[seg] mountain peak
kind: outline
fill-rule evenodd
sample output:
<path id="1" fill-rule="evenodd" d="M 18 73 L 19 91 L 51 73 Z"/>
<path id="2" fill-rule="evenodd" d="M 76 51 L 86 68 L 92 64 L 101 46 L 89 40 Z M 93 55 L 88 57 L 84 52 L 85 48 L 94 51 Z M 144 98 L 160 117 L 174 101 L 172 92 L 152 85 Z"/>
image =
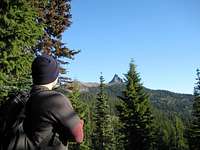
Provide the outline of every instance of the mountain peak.
<path id="1" fill-rule="evenodd" d="M 123 83 L 123 81 L 116 73 L 113 78 L 109 83 L 110 84 L 119 84 Z"/>

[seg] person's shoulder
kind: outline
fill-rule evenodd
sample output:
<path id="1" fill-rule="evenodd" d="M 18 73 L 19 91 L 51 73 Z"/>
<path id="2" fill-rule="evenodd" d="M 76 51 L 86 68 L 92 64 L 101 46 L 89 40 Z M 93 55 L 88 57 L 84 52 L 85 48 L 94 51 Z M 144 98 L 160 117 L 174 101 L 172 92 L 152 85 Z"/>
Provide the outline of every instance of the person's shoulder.
<path id="1" fill-rule="evenodd" d="M 63 93 L 55 91 L 51 91 L 52 97 L 52 101 L 54 101 L 56 103 L 63 104 L 61 105 L 70 106 L 68 107 L 73 108 L 71 102 L 68 97 L 63 94 Z"/>
<path id="2" fill-rule="evenodd" d="M 57 91 L 52 90 L 50 96 L 51 94 L 53 98 L 56 99 L 67 101 L 69 101 L 68 97 L 62 93 Z"/>
<path id="3" fill-rule="evenodd" d="M 66 96 L 60 92 L 52 90 L 50 91 L 47 92 L 49 93 L 45 93 L 51 97 L 56 98 L 63 98 L 61 99 L 66 98 Z"/>

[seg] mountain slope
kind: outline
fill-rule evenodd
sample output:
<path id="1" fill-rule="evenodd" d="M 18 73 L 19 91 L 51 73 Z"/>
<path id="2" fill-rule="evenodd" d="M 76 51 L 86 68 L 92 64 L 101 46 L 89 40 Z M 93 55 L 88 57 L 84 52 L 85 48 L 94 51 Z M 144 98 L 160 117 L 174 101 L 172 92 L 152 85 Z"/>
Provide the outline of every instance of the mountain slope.
<path id="1" fill-rule="evenodd" d="M 163 112 L 169 116 L 173 113 L 177 113 L 180 117 L 186 121 L 191 118 L 190 117 L 192 109 L 193 95 L 189 94 L 184 94 L 176 93 L 165 90 L 153 90 L 146 88 L 145 89 L 145 90 L 149 96 L 151 104 L 159 110 Z M 115 113 L 115 105 L 119 103 L 119 99 L 118 96 L 121 96 L 122 91 L 125 89 L 125 84 L 121 78 L 117 75 L 115 75 L 111 81 L 107 84 L 106 85 L 106 91 L 108 95 L 109 101 L 110 104 L 112 108 L 112 112 Z M 93 106 L 96 100 L 96 96 L 99 91 L 99 87 L 98 89 L 99 84 L 90 82 L 91 83 L 87 83 L 76 81 L 79 85 L 81 94 L 81 99 L 92 106 Z M 69 92 L 68 88 L 65 87 L 60 89 L 61 92 L 65 93 Z"/>
<path id="2" fill-rule="evenodd" d="M 171 113 L 175 113 L 179 115 L 182 118 L 189 119 L 190 117 L 192 107 L 193 95 L 189 94 L 184 94 L 176 93 L 164 90 L 153 90 L 146 88 L 145 89 L 146 91 L 149 96 L 151 102 L 153 106 L 164 112 L 166 114 L 170 115 Z M 106 91 L 111 102 L 112 104 L 113 102 L 113 101 L 119 101 L 118 96 L 120 96 L 122 92 L 125 88 L 125 83 L 122 83 L 118 84 L 107 84 L 106 89 Z M 98 87 L 89 87 L 86 92 L 82 93 L 82 95 L 86 95 L 91 97 L 95 97 L 99 90 Z M 117 103 L 118 102 L 114 102 L 115 103 Z"/>

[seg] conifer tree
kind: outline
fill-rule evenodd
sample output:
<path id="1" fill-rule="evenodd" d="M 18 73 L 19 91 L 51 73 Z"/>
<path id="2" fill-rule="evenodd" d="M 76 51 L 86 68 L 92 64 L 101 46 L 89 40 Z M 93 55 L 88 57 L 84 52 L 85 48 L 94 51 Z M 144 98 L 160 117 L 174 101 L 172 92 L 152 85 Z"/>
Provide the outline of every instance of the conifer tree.
<path id="1" fill-rule="evenodd" d="M 185 137 L 185 127 L 183 122 L 181 118 L 176 113 L 166 114 L 156 108 L 154 108 L 154 115 L 156 127 L 155 149 L 158 150 L 170 150 L 168 149 L 177 150 L 188 150 L 188 145 L 187 141 Z"/>
<path id="2" fill-rule="evenodd" d="M 113 128 L 111 122 L 110 109 L 108 104 L 108 100 L 104 87 L 105 89 L 104 79 L 102 75 L 100 77 L 100 83 L 99 90 L 100 90 L 98 94 L 95 109 L 95 114 L 93 120 L 95 123 L 95 128 L 93 132 L 92 140 L 93 144 L 93 149 L 102 150 L 113 150 L 114 144 L 114 135 Z"/>
<path id="3" fill-rule="evenodd" d="M 192 117 L 192 121 L 189 131 L 189 145 L 191 150 L 199 150 L 200 148 L 200 141 L 199 143 L 200 139 L 200 71 L 198 68 L 197 70 L 197 76 L 196 81 L 197 79 L 196 85 L 194 89 L 194 99 L 193 106 Z"/>
<path id="4" fill-rule="evenodd" d="M 80 52 L 76 50 L 69 49 L 66 45 L 62 40 L 62 35 L 66 29 L 67 30 L 70 27 L 71 23 L 71 11 L 70 13 L 71 7 L 71 0 L 30 0 L 32 1 L 32 5 L 36 8 L 39 14 L 37 20 L 38 24 L 42 24 L 41 23 L 45 25 L 44 31 L 44 35 L 39 39 L 37 44 L 35 48 L 34 49 L 35 54 L 42 53 L 48 54 L 53 56 L 57 59 L 59 63 L 63 65 L 68 64 L 68 59 L 73 59 L 76 54 Z M 60 72 L 64 74 L 66 73 L 64 67 L 60 66 Z"/>
<path id="5" fill-rule="evenodd" d="M 71 22 L 70 4 L 70 0 L 6 0 L 2 0 L 0 3 L 0 69 L 0 100 L 4 99 L 10 91 L 24 90 L 30 87 L 31 83 L 31 64 L 33 60 L 34 54 L 43 53 L 47 54 L 52 55 L 57 59 L 59 63 L 64 64 L 68 63 L 64 60 L 72 59 L 79 51 L 71 50 L 65 46 L 65 45 L 62 41 L 62 33 L 70 26 Z M 63 64 L 60 69 L 62 73 L 66 73 Z M 67 78 L 61 78 L 65 80 Z"/>
<path id="6" fill-rule="evenodd" d="M 178 150 L 188 150 L 188 147 L 187 142 L 184 136 L 185 128 L 185 127 L 182 121 L 178 116 L 174 115 L 174 120 L 175 124 L 174 122 L 175 134 L 175 138 L 174 143 L 175 141 L 175 148 L 173 149 Z"/>
<path id="7" fill-rule="evenodd" d="M 130 64 L 130 68 L 128 72 L 125 76 L 126 78 L 126 88 L 125 90 L 120 97 L 121 100 L 121 104 L 117 106 L 117 108 L 122 125 L 121 132 L 122 135 L 124 135 L 123 140 L 124 148 L 128 150 L 147 150 L 152 149 L 153 143 L 154 145 L 153 137 L 154 133 L 153 132 L 153 118 L 152 113 L 150 107 L 149 100 L 147 95 L 144 91 L 144 89 L 140 81 L 141 80 L 138 73 L 136 72 L 136 68 L 132 61 Z"/>
<path id="8" fill-rule="evenodd" d="M 2 100 L 7 96 L 10 91 L 15 91 L 21 89 L 23 90 L 30 86 L 31 82 L 31 77 L 30 79 L 31 72 L 30 68 L 33 58 L 33 52 L 31 52 L 31 47 L 35 45 L 38 39 L 43 33 L 43 26 L 37 24 L 36 20 L 37 14 L 35 9 L 31 7 L 30 2 L 26 0 L 1 0 L 0 5 L 0 99 Z"/>
<path id="9" fill-rule="evenodd" d="M 69 98 L 75 111 L 79 116 L 80 118 L 84 120 L 84 140 L 82 144 L 80 145 L 73 142 L 70 142 L 69 145 L 69 149 L 76 150 L 80 150 L 78 149 L 85 150 L 89 150 L 91 146 L 91 121 L 89 115 L 90 113 L 89 106 L 83 102 L 80 98 L 80 91 L 79 84 L 77 82 L 73 82 L 71 88 L 71 93 L 69 94 Z"/>

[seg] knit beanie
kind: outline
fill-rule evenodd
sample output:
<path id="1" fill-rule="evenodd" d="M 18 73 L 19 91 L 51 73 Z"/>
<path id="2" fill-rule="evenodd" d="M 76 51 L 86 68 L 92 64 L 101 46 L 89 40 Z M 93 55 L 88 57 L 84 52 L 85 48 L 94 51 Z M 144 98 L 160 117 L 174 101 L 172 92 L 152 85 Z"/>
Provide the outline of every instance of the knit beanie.
<path id="1" fill-rule="evenodd" d="M 33 83 L 37 85 L 41 85 L 48 84 L 56 80 L 59 74 L 59 67 L 57 62 L 53 57 L 46 55 L 40 55 L 35 58 L 32 64 L 32 73 Z"/>

